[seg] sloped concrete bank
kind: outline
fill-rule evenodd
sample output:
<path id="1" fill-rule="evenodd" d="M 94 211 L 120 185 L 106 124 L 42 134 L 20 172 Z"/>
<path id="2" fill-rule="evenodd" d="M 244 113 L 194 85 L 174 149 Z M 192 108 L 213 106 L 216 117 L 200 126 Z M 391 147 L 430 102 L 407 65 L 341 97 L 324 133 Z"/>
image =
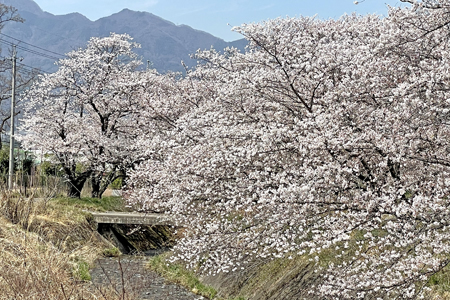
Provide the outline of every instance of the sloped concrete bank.
<path id="1" fill-rule="evenodd" d="M 223 274 L 224 273 L 214 276 L 202 276 L 201 281 L 211 286 L 218 290 L 218 296 L 225 298 L 236 298 L 240 297 L 250 300 L 280 300 L 282 299 L 297 300 L 303 299 L 314 300 L 322 298 L 312 296 L 310 293 L 312 285 L 317 285 L 320 281 L 320 272 L 315 272 L 317 266 L 310 262 L 300 258 L 291 260 L 282 259 L 271 261 L 255 261 L 246 266 L 245 271 Z"/>

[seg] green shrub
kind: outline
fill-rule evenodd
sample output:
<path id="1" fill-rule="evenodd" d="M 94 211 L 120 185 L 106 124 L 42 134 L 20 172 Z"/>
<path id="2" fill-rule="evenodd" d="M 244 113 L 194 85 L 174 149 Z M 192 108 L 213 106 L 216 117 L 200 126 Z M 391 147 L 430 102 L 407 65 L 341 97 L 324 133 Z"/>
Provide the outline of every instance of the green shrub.
<path id="1" fill-rule="evenodd" d="M 112 196 L 108 197 L 104 197 L 100 199 L 98 198 L 84 197 L 80 198 L 60 197 L 52 199 L 52 203 L 56 205 L 61 205 L 66 206 L 70 204 L 72 208 L 73 207 L 84 210 L 103 211 L 130 211 L 125 207 L 126 203 L 121 197 L 117 196 Z"/>
<path id="2" fill-rule="evenodd" d="M 116 179 L 108 186 L 112 189 L 118 190 L 122 188 L 123 184 L 123 182 L 122 178 L 118 178 Z"/>
<path id="3" fill-rule="evenodd" d="M 103 251 L 103 255 L 106 257 L 116 257 L 120 256 L 121 253 L 118 248 L 114 247 L 110 248 L 108 248 L 104 250 Z"/>
<path id="4" fill-rule="evenodd" d="M 80 280 L 85 281 L 89 281 L 91 280 L 91 276 L 89 272 L 90 268 L 89 264 L 86 262 L 81 260 L 76 263 L 74 273 L 74 277 Z"/>
<path id="5" fill-rule="evenodd" d="M 54 176 L 61 177 L 63 174 L 63 172 L 60 164 L 53 163 L 49 161 L 44 161 L 39 165 L 40 173 L 41 175 L 50 176 Z"/>

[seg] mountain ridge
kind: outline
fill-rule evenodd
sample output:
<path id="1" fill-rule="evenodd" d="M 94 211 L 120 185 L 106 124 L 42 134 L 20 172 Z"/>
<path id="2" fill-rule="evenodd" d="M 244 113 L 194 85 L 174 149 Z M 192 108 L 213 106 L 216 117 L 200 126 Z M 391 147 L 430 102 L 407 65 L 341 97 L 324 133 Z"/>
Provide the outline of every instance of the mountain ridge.
<path id="1" fill-rule="evenodd" d="M 107 36 L 112 32 L 129 34 L 137 43 L 141 44 L 141 48 L 136 50 L 137 54 L 141 56 L 143 61 L 151 61 L 154 68 L 160 72 L 175 71 L 184 71 L 181 60 L 191 67 L 197 62 L 189 57 L 199 49 L 208 49 L 212 47 L 220 51 L 227 47 L 235 47 L 243 51 L 247 42 L 243 39 L 231 42 L 227 42 L 206 32 L 195 29 L 187 25 L 177 25 L 149 12 L 135 11 L 126 8 L 114 14 L 92 21 L 78 12 L 61 15 L 55 15 L 44 11 L 32 0 L 0 0 L 0 3 L 16 7 L 20 15 L 25 19 L 25 23 L 9 23 L 3 28 L 2 33 L 53 52 L 64 54 L 76 49 L 84 47 L 89 39 L 94 36 L 102 37 Z M 25 58 L 23 63 L 30 66 L 37 67 L 47 72 L 54 72 L 57 68 L 52 59 L 22 51 L 19 55 Z M 1 45 L 3 51 L 7 50 L 7 44 L 2 36 Z"/>

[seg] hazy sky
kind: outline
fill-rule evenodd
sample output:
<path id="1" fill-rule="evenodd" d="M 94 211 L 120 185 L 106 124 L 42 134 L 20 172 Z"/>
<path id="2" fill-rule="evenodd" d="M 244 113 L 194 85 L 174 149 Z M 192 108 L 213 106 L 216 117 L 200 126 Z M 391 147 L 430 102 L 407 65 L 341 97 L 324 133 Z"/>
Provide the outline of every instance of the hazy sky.
<path id="1" fill-rule="evenodd" d="M 373 13 L 385 15 L 387 11 L 387 5 L 396 6 L 403 4 L 398 0 L 366 0 L 356 5 L 350 0 L 230 0 L 226 1 L 222 0 L 34 0 L 43 10 L 55 14 L 65 14 L 73 12 L 78 12 L 93 20 L 113 14 L 125 8 L 140 11 L 146 11 L 152 13 L 176 24 L 185 24 L 197 29 L 208 32 L 227 41 L 235 40 L 241 38 L 239 34 L 232 32 L 230 26 L 236 26 L 245 23 L 257 22 L 269 19 L 288 16 L 293 17 L 302 15 L 307 16 L 317 15 L 321 18 L 337 18 L 345 13 L 356 12 L 362 14 Z"/>

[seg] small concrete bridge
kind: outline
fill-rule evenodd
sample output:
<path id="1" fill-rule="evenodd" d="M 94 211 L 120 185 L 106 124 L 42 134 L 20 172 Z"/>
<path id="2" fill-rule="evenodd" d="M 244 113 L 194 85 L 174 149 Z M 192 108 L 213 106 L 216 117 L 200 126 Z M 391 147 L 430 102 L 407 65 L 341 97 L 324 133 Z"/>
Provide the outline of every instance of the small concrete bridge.
<path id="1" fill-rule="evenodd" d="M 122 253 L 127 254 L 136 251 L 138 247 L 133 246 L 132 237 L 128 235 L 135 233 L 133 230 L 128 233 L 123 231 L 123 226 L 130 225 L 137 225 L 140 229 L 139 225 L 152 227 L 155 226 L 167 226 L 176 225 L 174 217 L 167 214 L 147 213 L 138 213 L 134 212 L 130 213 L 126 212 L 99 212 L 85 211 L 91 214 L 95 223 L 98 233 L 114 244 Z M 157 235 L 157 239 L 162 237 Z M 153 235 L 151 238 L 156 238 Z"/>
<path id="2" fill-rule="evenodd" d="M 123 212 L 104 212 L 102 213 L 98 212 L 94 212 L 88 211 L 93 217 L 94 221 L 98 224 L 117 224 L 140 225 L 175 225 L 175 221 L 173 217 L 169 215 L 165 214 L 149 213 L 143 213 L 129 212 L 131 213 Z"/>

